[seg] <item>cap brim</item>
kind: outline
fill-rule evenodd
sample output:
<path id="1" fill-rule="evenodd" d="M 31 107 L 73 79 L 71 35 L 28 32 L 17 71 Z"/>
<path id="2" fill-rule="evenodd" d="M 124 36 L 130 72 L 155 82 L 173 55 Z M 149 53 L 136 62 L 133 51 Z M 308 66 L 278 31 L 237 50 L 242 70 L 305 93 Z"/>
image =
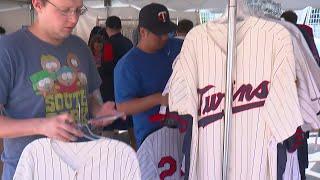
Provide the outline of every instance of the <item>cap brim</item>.
<path id="1" fill-rule="evenodd" d="M 177 25 L 174 23 L 170 21 L 167 25 L 160 28 L 152 29 L 150 29 L 151 32 L 157 35 L 161 35 L 170 33 L 171 32 L 175 32 L 177 28 Z"/>

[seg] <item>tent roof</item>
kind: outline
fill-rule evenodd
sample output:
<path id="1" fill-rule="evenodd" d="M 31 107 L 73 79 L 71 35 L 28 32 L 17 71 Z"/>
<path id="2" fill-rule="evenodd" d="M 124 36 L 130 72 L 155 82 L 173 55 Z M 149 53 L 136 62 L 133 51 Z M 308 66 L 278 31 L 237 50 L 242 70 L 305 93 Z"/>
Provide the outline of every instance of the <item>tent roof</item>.
<path id="1" fill-rule="evenodd" d="M 135 5 L 139 7 L 141 7 L 151 2 L 155 2 L 159 3 L 164 4 L 169 8 L 177 10 L 196 9 L 208 8 L 212 8 L 218 10 L 224 10 L 227 4 L 227 0 L 120 0 L 121 2 Z M 320 8 L 320 0 L 272 0 L 275 2 L 281 3 L 282 7 L 285 9 L 302 9 L 308 6 L 311 6 L 315 8 Z"/>
<path id="2" fill-rule="evenodd" d="M 22 8 L 20 7 L 24 7 L 28 4 L 27 3 L 26 1 L 28 0 L 13 1 L 11 0 L 12 1 L 8 0 L 1 0 L 0 3 L 0 12 L 5 11 L 13 10 L 18 9 Z"/>
<path id="3" fill-rule="evenodd" d="M 314 8 L 320 8 L 320 0 L 273 0 L 276 2 L 282 3 L 281 4 L 284 9 L 294 9 L 292 10 L 298 9 L 302 9 L 308 6 L 310 6 Z"/>
<path id="4" fill-rule="evenodd" d="M 227 0 L 112 0 L 112 5 L 116 7 L 121 7 L 131 5 L 139 7 L 143 7 L 143 6 L 152 2 L 156 2 L 159 3 L 164 4 L 171 9 L 178 10 L 197 9 L 210 8 L 214 10 L 224 10 L 227 4 Z M 280 3 L 284 9 L 302 9 L 309 6 L 316 8 L 320 8 L 320 0 L 273 0 L 276 2 Z M 0 11 L 9 10 L 14 8 L 18 8 L 26 4 L 31 2 L 31 0 L 1 0 L 1 6 Z M 103 0 L 84 0 L 86 4 L 90 7 L 103 7 Z"/>
<path id="5" fill-rule="evenodd" d="M 208 8 L 216 10 L 224 10 L 227 4 L 227 0 L 112 0 L 112 6 L 116 6 L 120 4 L 125 4 L 134 5 L 138 7 L 143 7 L 143 6 L 152 2 L 156 2 L 159 3 L 164 4 L 169 8 L 177 10 L 198 9 L 204 9 Z M 320 0 L 272 0 L 275 2 L 281 3 L 282 7 L 285 9 L 302 9 L 308 6 L 310 6 L 316 8 L 320 8 Z M 83 0 L 87 3 L 92 4 L 94 3 L 103 5 L 103 0 Z M 17 0 L 20 1 L 29 1 L 27 0 Z"/>

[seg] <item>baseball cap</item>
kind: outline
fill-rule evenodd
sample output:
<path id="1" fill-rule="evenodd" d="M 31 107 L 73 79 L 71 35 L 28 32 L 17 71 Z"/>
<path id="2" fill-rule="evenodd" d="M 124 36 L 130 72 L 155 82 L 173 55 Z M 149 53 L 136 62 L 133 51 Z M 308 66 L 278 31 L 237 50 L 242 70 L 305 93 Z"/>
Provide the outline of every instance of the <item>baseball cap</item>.
<path id="1" fill-rule="evenodd" d="M 116 16 L 111 16 L 109 17 L 108 17 L 105 23 L 106 25 L 106 27 L 108 27 L 112 29 L 121 29 L 122 27 L 120 18 Z"/>
<path id="2" fill-rule="evenodd" d="M 159 35 L 166 34 L 170 32 L 172 32 L 176 30 L 177 26 L 175 23 L 171 22 L 168 9 L 163 5 L 156 3 L 152 3 L 145 6 L 140 10 L 139 15 L 139 27 L 143 27 L 147 29 L 153 33 Z"/>

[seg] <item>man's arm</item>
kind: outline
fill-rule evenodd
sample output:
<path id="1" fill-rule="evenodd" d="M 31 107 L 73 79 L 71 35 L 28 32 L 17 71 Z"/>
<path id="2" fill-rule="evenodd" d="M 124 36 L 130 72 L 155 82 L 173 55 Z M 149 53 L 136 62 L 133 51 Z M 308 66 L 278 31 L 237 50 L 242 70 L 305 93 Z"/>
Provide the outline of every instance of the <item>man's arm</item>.
<path id="1" fill-rule="evenodd" d="M 88 104 L 90 113 L 95 117 L 97 117 L 97 115 L 103 104 L 103 102 L 100 90 L 98 89 L 97 88 L 94 92 L 89 95 L 88 100 Z"/>
<path id="2" fill-rule="evenodd" d="M 132 99 L 128 101 L 120 103 L 117 103 L 117 109 L 122 112 L 126 113 L 128 115 L 132 115 L 146 111 L 151 108 L 158 105 L 167 105 L 168 103 L 168 101 L 167 96 L 162 96 L 162 94 L 160 93 L 156 93 L 142 98 L 138 98 Z"/>
<path id="3" fill-rule="evenodd" d="M 31 119 L 23 121 L 15 121 L 14 119 L 4 116 L 4 109 L 3 105 L 0 104 L 0 137 L 5 138 L 12 138 L 24 136 L 33 135 L 34 135 L 40 132 L 39 131 L 37 127 L 39 127 L 40 121 L 37 119 Z"/>
<path id="4" fill-rule="evenodd" d="M 64 141 L 72 141 L 76 140 L 76 136 L 82 136 L 82 132 L 76 129 L 71 123 L 73 121 L 72 117 L 68 114 L 63 114 L 59 115 L 49 118 L 34 118 L 19 120 L 4 116 L 4 106 L 0 103 L 0 138 L 13 138 L 34 135 L 43 135 L 52 138 Z"/>
<path id="5" fill-rule="evenodd" d="M 88 102 L 90 113 L 95 117 L 100 119 L 98 120 L 93 120 L 89 121 L 89 123 L 95 126 L 99 127 L 103 127 L 111 124 L 114 120 L 118 119 L 119 116 L 118 115 L 125 117 L 125 115 L 119 112 L 115 109 L 115 103 L 110 101 L 105 103 L 103 103 L 100 91 L 99 89 L 96 89 L 93 93 L 89 95 Z M 101 118 L 99 117 L 103 117 L 106 116 L 106 118 Z M 111 117 L 112 117 L 112 119 L 108 119 Z"/>

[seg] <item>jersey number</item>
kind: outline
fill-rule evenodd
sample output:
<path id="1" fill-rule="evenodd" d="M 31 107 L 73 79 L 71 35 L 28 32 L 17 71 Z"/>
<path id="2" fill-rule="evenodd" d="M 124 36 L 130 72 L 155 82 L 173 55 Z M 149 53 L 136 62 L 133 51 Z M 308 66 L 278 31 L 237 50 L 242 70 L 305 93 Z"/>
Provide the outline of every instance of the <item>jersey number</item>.
<path id="1" fill-rule="evenodd" d="M 166 177 L 171 176 L 176 172 L 177 168 L 176 160 L 170 156 L 165 156 L 167 157 L 163 157 L 160 161 L 158 165 L 158 168 L 160 168 L 164 167 L 165 164 L 169 164 L 169 169 L 165 170 L 160 173 L 160 180 L 164 180 L 165 178 Z"/>

